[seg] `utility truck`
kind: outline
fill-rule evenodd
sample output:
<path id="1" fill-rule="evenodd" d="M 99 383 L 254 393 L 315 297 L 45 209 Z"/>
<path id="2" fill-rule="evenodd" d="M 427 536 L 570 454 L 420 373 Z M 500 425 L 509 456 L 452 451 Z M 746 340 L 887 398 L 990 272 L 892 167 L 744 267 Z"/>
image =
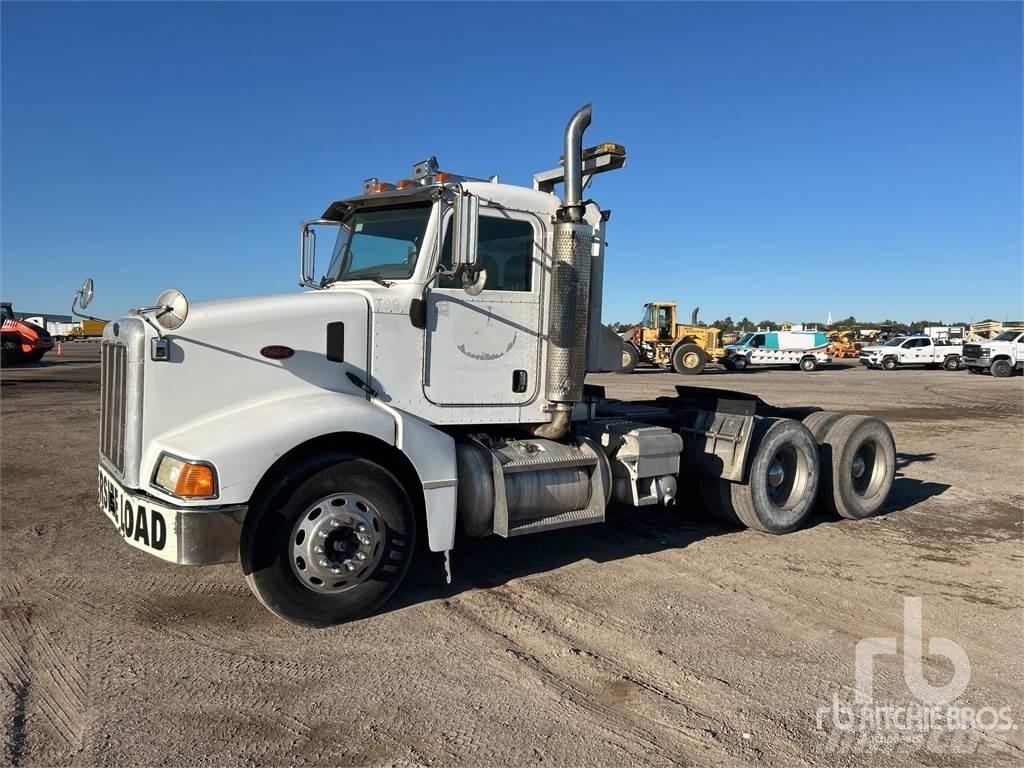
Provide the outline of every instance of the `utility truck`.
<path id="1" fill-rule="evenodd" d="M 908 366 L 923 366 L 954 371 L 960 368 L 963 349 L 962 345 L 923 335 L 898 336 L 880 345 L 863 346 L 859 354 L 861 364 L 869 368 L 880 368 L 884 370 L 894 370 L 899 367 Z"/>
<path id="2" fill-rule="evenodd" d="M 106 325 L 101 346 L 101 418 L 98 484 L 100 506 L 127 544 L 174 564 L 203 564 L 238 561 L 253 592 L 271 612 L 291 622 L 321 627 L 365 615 L 382 605 L 403 580 L 420 534 L 449 577 L 455 542 L 484 535 L 521 536 L 603 521 L 608 505 L 674 505 L 685 486 L 723 520 L 774 534 L 799 528 L 816 500 L 846 518 L 876 513 L 890 492 L 896 452 L 888 427 L 877 419 L 805 409 L 781 410 L 743 393 L 680 387 L 676 397 L 640 402 L 617 402 L 583 381 L 587 371 L 618 371 L 623 342 L 600 322 L 608 212 L 581 195 L 593 177 L 625 166 L 625 148 L 607 143 L 582 151 L 582 135 L 592 119 L 589 104 L 575 112 L 564 133 L 564 164 L 536 175 L 531 189 L 441 171 L 433 157 L 414 166 L 412 177 L 393 184 L 368 179 L 361 194 L 329 204 L 321 217 L 300 225 L 300 293 L 196 304 L 174 289 Z M 93 292 L 90 280 L 80 293 L 84 308 Z"/>
<path id="3" fill-rule="evenodd" d="M 978 374 L 988 370 L 994 377 L 1007 377 L 1012 375 L 1015 370 L 1024 370 L 1024 330 L 1007 330 L 989 340 L 978 343 L 964 344 L 962 363 L 970 373 Z"/>
<path id="4" fill-rule="evenodd" d="M 787 365 L 808 372 L 816 370 L 819 365 L 832 362 L 827 332 L 812 330 L 791 330 L 787 331 L 762 331 L 743 333 L 736 343 L 725 346 L 725 356 L 721 362 L 729 370 L 742 371 L 752 366 L 762 366 Z"/>

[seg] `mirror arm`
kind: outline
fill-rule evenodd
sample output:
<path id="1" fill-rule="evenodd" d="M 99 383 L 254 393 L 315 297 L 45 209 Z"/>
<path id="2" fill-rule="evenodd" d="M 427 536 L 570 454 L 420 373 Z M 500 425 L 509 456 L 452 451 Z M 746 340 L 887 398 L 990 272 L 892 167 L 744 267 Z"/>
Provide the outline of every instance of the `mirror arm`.
<path id="1" fill-rule="evenodd" d="M 80 318 L 105 323 L 110 321 L 92 316 L 83 314 L 75 310 L 75 308 L 80 298 L 78 293 L 76 293 L 71 306 L 71 314 Z"/>
<path id="2" fill-rule="evenodd" d="M 155 305 L 148 307 L 134 308 L 129 310 L 130 315 L 138 316 L 153 328 L 159 338 L 163 339 L 162 329 L 149 317 L 149 313 L 156 313 L 163 314 L 173 309 L 168 305 Z"/>

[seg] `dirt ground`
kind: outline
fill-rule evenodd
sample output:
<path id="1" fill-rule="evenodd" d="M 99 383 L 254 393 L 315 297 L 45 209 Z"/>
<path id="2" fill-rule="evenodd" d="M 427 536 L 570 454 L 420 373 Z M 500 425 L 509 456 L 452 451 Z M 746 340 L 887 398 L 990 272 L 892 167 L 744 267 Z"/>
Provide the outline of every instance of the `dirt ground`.
<path id="1" fill-rule="evenodd" d="M 805 404 L 878 415 L 891 425 L 900 455 L 893 495 L 883 515 L 857 523 L 816 516 L 806 529 L 781 538 L 709 523 L 692 497 L 672 511 L 613 509 L 607 523 L 510 540 L 482 539 L 458 546 L 453 555 L 454 584 L 444 587 L 436 557 L 421 555 L 403 588 L 380 615 L 325 631 L 304 630 L 275 619 L 249 593 L 237 564 L 193 569 L 167 565 L 124 544 L 96 503 L 98 376 L 95 345 L 69 345 L 37 366 L 5 370 L 2 377 L 2 527 L 0 531 L 0 711 L 4 728 L 0 765 L 425 765 L 440 766 L 807 765 L 1020 765 L 1024 760 L 1022 731 L 964 731 L 957 741 L 879 752 L 852 745 L 819 709 L 853 699 L 855 645 L 865 637 L 897 637 L 899 652 L 875 660 L 874 701 L 907 705 L 916 702 L 904 679 L 904 596 L 921 597 L 924 639 L 949 638 L 970 658 L 970 680 L 958 706 L 1008 708 L 1013 719 L 1024 724 L 1022 489 L 1024 462 L 1024 380 L 932 371 L 869 372 L 849 363 L 813 373 L 765 370 L 686 377 L 686 384 L 737 388 L 784 406 Z M 630 400 L 671 393 L 680 375 L 642 370 L 631 376 L 592 376 L 614 396 Z M 946 684 L 956 669 L 944 656 L 928 655 L 922 664 L 932 685 Z"/>

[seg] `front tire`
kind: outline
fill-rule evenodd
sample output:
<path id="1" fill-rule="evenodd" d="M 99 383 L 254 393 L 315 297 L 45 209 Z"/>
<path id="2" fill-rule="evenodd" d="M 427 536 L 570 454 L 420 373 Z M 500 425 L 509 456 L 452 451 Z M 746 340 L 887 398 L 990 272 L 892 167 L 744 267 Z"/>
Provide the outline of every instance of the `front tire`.
<path id="1" fill-rule="evenodd" d="M 2 344 L 2 357 L 0 357 L 0 363 L 4 366 L 14 365 L 20 363 L 23 359 L 21 351 L 19 347 L 15 342 L 5 340 Z"/>
<path id="2" fill-rule="evenodd" d="M 372 614 L 395 592 L 407 572 L 415 549 L 416 525 L 414 509 L 403 487 L 391 473 L 372 461 L 337 454 L 315 458 L 288 470 L 285 477 L 257 497 L 242 527 L 241 562 L 251 589 L 263 605 L 280 618 L 304 626 L 325 627 Z"/>
<path id="3" fill-rule="evenodd" d="M 673 348 L 671 359 L 672 366 L 676 373 L 687 375 L 697 375 L 703 372 L 707 362 L 707 356 L 704 350 L 696 344 L 690 343 L 685 343 Z"/>
<path id="4" fill-rule="evenodd" d="M 884 370 L 891 371 L 896 369 L 898 365 L 896 358 L 892 357 L 887 357 L 882 361 L 881 366 Z"/>
<path id="5" fill-rule="evenodd" d="M 990 369 L 993 377 L 1008 377 L 1012 374 L 1013 368 L 1009 360 L 1004 359 L 1000 359 L 993 362 Z"/>
<path id="6" fill-rule="evenodd" d="M 622 366 L 618 372 L 621 374 L 628 374 L 633 372 L 639 363 L 639 351 L 635 345 L 629 342 L 623 343 L 622 358 Z"/>
<path id="7" fill-rule="evenodd" d="M 732 358 L 732 370 L 739 371 L 743 371 L 747 368 L 749 361 L 744 355 L 738 355 Z"/>

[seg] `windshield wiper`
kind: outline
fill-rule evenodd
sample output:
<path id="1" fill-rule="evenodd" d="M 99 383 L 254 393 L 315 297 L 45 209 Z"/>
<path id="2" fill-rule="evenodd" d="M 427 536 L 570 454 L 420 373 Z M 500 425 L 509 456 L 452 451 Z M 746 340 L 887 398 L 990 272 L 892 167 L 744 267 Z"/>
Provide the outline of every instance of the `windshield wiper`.
<path id="1" fill-rule="evenodd" d="M 369 275 L 361 274 L 359 275 L 353 275 L 343 279 L 345 281 L 366 280 L 370 280 L 384 287 L 388 288 L 392 287 L 394 283 L 385 279 L 378 275 Z"/>

